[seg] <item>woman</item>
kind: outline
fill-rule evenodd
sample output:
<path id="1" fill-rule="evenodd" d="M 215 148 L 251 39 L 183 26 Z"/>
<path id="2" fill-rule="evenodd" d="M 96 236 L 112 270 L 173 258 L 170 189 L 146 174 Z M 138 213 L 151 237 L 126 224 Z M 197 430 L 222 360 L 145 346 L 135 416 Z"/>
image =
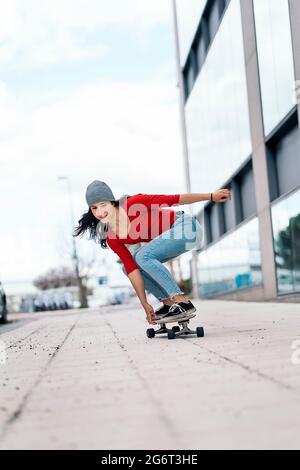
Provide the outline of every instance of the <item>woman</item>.
<path id="1" fill-rule="evenodd" d="M 101 244 L 101 248 L 111 248 L 119 257 L 123 264 L 123 270 L 130 280 L 146 313 L 147 319 L 150 324 L 155 324 L 155 319 L 172 317 L 177 320 L 196 311 L 194 305 L 186 298 L 169 271 L 162 263 L 202 245 L 203 233 L 202 227 L 196 218 L 189 215 L 183 211 L 176 212 L 165 207 L 188 204 L 208 200 L 218 203 L 222 203 L 231 199 L 231 191 L 226 188 L 210 194 L 196 194 L 154 195 L 138 193 L 132 196 L 125 195 L 117 201 L 106 182 L 94 181 L 88 187 L 86 193 L 86 199 L 89 209 L 79 221 L 79 225 L 76 229 L 74 236 L 82 235 L 88 231 L 91 239 Z M 147 301 L 145 290 L 151 293 L 164 305 L 155 311 Z"/>

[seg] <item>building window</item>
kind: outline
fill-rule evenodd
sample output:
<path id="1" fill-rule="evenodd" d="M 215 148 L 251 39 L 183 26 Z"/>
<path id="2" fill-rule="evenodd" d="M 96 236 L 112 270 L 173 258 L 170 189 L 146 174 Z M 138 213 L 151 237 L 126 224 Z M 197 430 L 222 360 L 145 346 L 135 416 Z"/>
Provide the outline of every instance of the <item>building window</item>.
<path id="1" fill-rule="evenodd" d="M 297 188 L 300 184 L 300 133 L 297 116 L 297 112 L 294 112 L 284 126 L 267 142 L 268 169 L 269 177 L 269 181 L 271 200 L 273 201 Z"/>
<path id="2" fill-rule="evenodd" d="M 252 152 L 250 132 L 247 89 L 246 80 L 240 5 L 239 1 L 231 1 L 209 50 L 204 64 L 199 74 L 186 104 L 186 116 L 192 191 L 211 192 L 221 187 L 243 163 L 248 159 Z"/>
<path id="3" fill-rule="evenodd" d="M 254 0 L 254 6 L 260 78 L 263 109 L 265 132 L 266 137 L 275 128 L 296 104 L 295 81 L 293 59 L 293 54 L 288 0 L 278 0 L 274 1 L 266 0 Z"/>
<path id="4" fill-rule="evenodd" d="M 222 294 L 242 288 L 248 287 L 257 286 L 262 284 L 262 274 L 258 219 L 255 218 L 232 233 L 215 245 L 200 253 L 198 257 L 199 287 L 199 292 L 202 298 L 207 298 Z"/>
<path id="5" fill-rule="evenodd" d="M 209 34 L 210 38 L 213 38 L 215 35 L 219 25 L 219 5 L 218 1 L 214 1 L 207 15 L 208 20 L 208 24 Z"/>
<path id="6" fill-rule="evenodd" d="M 202 32 L 200 36 L 199 40 L 197 44 L 196 54 L 197 62 L 197 66 L 198 70 L 200 70 L 205 61 L 207 49 L 208 49 L 209 41 L 208 34 L 207 25 L 206 21 L 203 21 L 201 30 Z"/>
<path id="7" fill-rule="evenodd" d="M 243 220 L 244 220 L 256 214 L 257 210 L 256 205 L 255 189 L 253 169 L 252 166 L 252 161 L 251 164 L 246 167 L 246 171 L 242 171 L 240 178 L 240 191 L 242 211 L 242 216 Z"/>
<path id="8" fill-rule="evenodd" d="M 192 67 L 195 73 L 193 75 L 195 81 L 205 61 L 207 51 L 211 43 L 213 42 L 219 26 L 222 20 L 224 12 L 230 1 L 231 0 L 207 0 L 203 3 L 198 0 L 197 9 L 201 6 L 203 13 L 197 27 L 193 32 L 193 40 L 190 46 L 189 52 L 183 64 L 183 74 L 185 82 L 186 101 L 193 88 L 193 84 L 190 80 L 190 68 Z M 179 25 L 182 24 L 182 20 L 181 15 L 183 11 L 182 9 L 179 18 Z M 182 3 L 177 2 L 182 8 Z M 189 9 L 194 3 L 189 4 Z"/>
<path id="9" fill-rule="evenodd" d="M 186 94 L 189 94 L 193 87 L 195 79 L 195 71 L 192 63 L 190 59 L 187 65 L 186 82 L 186 87 L 185 85 L 186 90 Z"/>
<path id="10" fill-rule="evenodd" d="M 272 208 L 273 234 L 274 238 L 278 291 L 280 293 L 291 293 L 300 291 L 300 190 L 283 200 L 275 204 Z"/>
<path id="11" fill-rule="evenodd" d="M 176 0 L 178 16 L 179 36 L 180 47 L 181 53 L 181 62 L 183 66 L 186 62 L 187 58 L 189 52 L 195 35 L 207 0 Z"/>
<path id="12" fill-rule="evenodd" d="M 225 204 L 220 207 L 223 207 L 224 213 L 225 230 L 226 232 L 234 228 L 240 221 L 241 220 L 237 220 L 235 206 L 235 201 L 236 193 L 234 192 L 234 188 L 232 184 L 228 185 L 228 189 L 231 189 L 233 196 L 233 198 Z"/>

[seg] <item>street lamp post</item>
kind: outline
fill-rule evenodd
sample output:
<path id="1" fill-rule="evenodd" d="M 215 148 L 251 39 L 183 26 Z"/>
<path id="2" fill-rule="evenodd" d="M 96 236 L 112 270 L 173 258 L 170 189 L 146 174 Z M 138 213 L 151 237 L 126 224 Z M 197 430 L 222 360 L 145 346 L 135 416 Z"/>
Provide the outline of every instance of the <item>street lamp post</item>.
<path id="1" fill-rule="evenodd" d="M 72 259 L 74 263 L 75 274 L 76 276 L 81 307 L 87 307 L 86 293 L 86 289 L 82 281 L 80 274 L 79 264 L 79 260 L 76 242 L 75 238 L 72 234 Z M 61 181 L 65 181 L 67 185 L 68 195 L 69 199 L 70 217 L 71 221 L 72 233 L 73 235 L 74 225 L 74 212 L 72 194 L 72 187 L 71 182 L 69 177 L 65 176 L 61 176 L 57 178 Z"/>
<path id="2" fill-rule="evenodd" d="M 74 224 L 74 211 L 72 197 L 72 189 L 71 182 L 69 178 L 65 176 L 61 176 L 57 178 L 61 181 L 65 181 L 67 185 L 69 201 L 70 217 L 71 226 L 73 232 Z M 73 261 L 78 261 L 77 250 L 76 241 L 74 237 L 72 237 L 73 250 L 72 257 Z"/>
<path id="3" fill-rule="evenodd" d="M 188 144 L 186 123 L 185 110 L 185 97 L 183 76 L 181 67 L 180 52 L 179 30 L 178 25 L 178 20 L 176 0 L 172 0 L 173 19 L 176 56 L 176 60 L 179 94 L 179 100 L 180 118 L 183 150 L 184 162 L 185 176 L 187 192 L 191 193 L 191 183 L 189 163 L 189 159 Z M 198 283 L 197 256 L 196 252 L 192 249 L 192 288 L 193 298 L 199 298 Z M 193 216 L 192 206 L 188 206 L 188 211 Z"/>

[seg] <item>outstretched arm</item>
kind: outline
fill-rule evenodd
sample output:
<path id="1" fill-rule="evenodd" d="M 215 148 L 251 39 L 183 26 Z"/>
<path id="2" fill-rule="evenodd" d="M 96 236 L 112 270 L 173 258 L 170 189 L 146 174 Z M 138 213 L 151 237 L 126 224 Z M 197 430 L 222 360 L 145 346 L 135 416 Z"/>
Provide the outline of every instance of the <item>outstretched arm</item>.
<path id="1" fill-rule="evenodd" d="M 194 193 L 181 194 L 179 200 L 179 205 L 190 204 L 203 201 L 210 201 L 211 199 L 211 194 L 212 194 L 213 202 L 221 203 L 226 202 L 231 199 L 231 191 L 227 189 L 222 189 L 213 193 Z"/>

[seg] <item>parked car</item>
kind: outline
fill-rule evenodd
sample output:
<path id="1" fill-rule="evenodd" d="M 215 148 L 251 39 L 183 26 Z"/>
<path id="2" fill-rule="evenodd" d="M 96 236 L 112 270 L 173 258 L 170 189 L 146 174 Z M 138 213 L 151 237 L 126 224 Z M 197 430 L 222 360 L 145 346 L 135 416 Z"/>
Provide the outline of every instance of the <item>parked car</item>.
<path id="1" fill-rule="evenodd" d="M 34 301 L 34 307 L 33 305 L 34 312 L 50 311 L 65 310 L 73 308 L 73 304 L 71 296 L 67 293 L 45 293 L 37 296 Z"/>
<path id="2" fill-rule="evenodd" d="M 6 296 L 2 285 L 0 281 L 0 323 L 5 323 L 7 320 L 7 311 Z"/>

